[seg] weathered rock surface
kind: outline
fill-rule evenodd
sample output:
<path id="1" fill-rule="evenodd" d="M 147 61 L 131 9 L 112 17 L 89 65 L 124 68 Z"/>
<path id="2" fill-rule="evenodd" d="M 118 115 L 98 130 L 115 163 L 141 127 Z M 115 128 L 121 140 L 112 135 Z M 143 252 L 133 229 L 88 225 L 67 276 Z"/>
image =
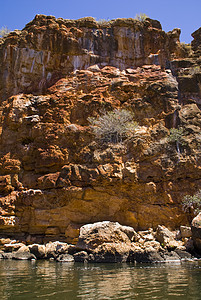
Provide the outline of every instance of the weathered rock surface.
<path id="1" fill-rule="evenodd" d="M 171 244 L 175 239 L 175 235 L 169 230 L 164 226 L 159 225 L 157 228 L 156 235 L 157 242 L 158 241 L 162 244 L 167 247 L 171 246 Z"/>
<path id="2" fill-rule="evenodd" d="M 63 254 L 59 255 L 56 259 L 56 261 L 60 262 L 64 262 L 73 263 L 74 261 L 74 257 L 72 255 L 66 254 Z"/>
<path id="3" fill-rule="evenodd" d="M 36 256 L 32 253 L 30 252 L 29 248 L 25 245 L 23 245 L 17 250 L 16 251 L 17 247 L 13 248 L 13 251 L 9 252 L 3 252 L 1 253 L 2 259 L 8 259 L 23 260 L 27 260 L 36 259 Z"/>
<path id="4" fill-rule="evenodd" d="M 155 231 L 151 228 L 146 231 L 139 231 L 137 234 L 131 227 L 123 226 L 116 222 L 105 221 L 81 226 L 80 233 L 77 245 L 70 245 L 66 243 L 56 242 L 51 242 L 44 244 L 33 244 L 27 246 L 16 241 L 10 241 L 9 245 L 13 245 L 12 248 L 7 246 L 6 243 L 4 249 L 0 251 L 0 259 L 47 259 L 70 263 L 78 262 L 91 263 L 115 263 L 119 262 L 140 263 L 166 263 L 179 262 L 185 260 L 190 260 L 194 259 L 194 251 L 185 246 L 185 242 L 181 240 L 177 240 L 173 239 L 174 233 L 171 233 L 168 229 L 163 226 Z M 156 241 L 159 229 L 161 238 L 162 234 L 166 238 L 171 235 L 171 242 L 174 243 L 174 247 L 169 244 L 164 245 L 164 238 L 160 242 Z"/>
<path id="5" fill-rule="evenodd" d="M 128 258 L 130 252 L 131 246 L 131 242 L 137 234 L 132 228 L 127 226 L 123 226 L 116 222 L 117 223 L 106 221 L 104 222 L 98 222 L 93 224 L 89 224 L 85 225 L 80 228 L 80 233 L 77 245 L 76 246 L 78 249 L 85 250 L 92 252 L 93 256 L 89 258 L 91 261 L 100 262 L 126 262 Z M 87 258 L 79 255 L 80 260 Z M 76 258 L 78 259 L 78 255 Z"/>
<path id="6" fill-rule="evenodd" d="M 195 249 L 200 253 L 201 253 L 201 213 L 199 213 L 193 220 L 191 226 L 192 233 L 192 237 Z"/>
<path id="7" fill-rule="evenodd" d="M 80 228 L 80 232 L 78 242 L 76 246 L 76 247 L 81 249 L 84 250 L 92 250 L 98 247 L 104 243 L 110 244 L 115 243 L 121 243 L 130 245 L 132 240 L 134 240 L 135 235 L 137 235 L 133 228 L 127 226 L 123 226 L 116 222 L 105 221 L 103 222 L 99 222 L 85 225 Z"/>
<path id="8" fill-rule="evenodd" d="M 145 263 L 168 262 L 179 261 L 182 259 L 190 259 L 192 258 L 191 254 L 187 252 L 183 242 L 175 239 L 175 234 L 169 230 L 164 226 L 158 226 L 156 233 L 151 229 L 148 231 L 141 231 L 137 233 L 130 227 L 123 226 L 118 223 L 108 222 L 108 221 L 91 224 L 88 224 L 81 227 L 78 241 L 76 248 L 81 251 L 74 254 L 75 261 L 80 262 L 117 262 L 132 262 Z M 130 239 L 128 236 L 125 232 L 130 233 Z"/>
<path id="9" fill-rule="evenodd" d="M 39 15 L 22 30 L 10 33 L 7 38 L 0 39 L 0 210 L 0 233 L 5 237 L 20 236 L 33 242 L 61 241 L 76 243 L 81 225 L 104 220 L 108 220 L 130 226 L 137 230 L 144 230 L 150 227 L 156 229 L 160 223 L 173 229 L 190 222 L 180 207 L 184 195 L 196 192 L 201 184 L 201 167 L 200 134 L 201 122 L 200 103 L 199 44 L 199 31 L 195 34 L 191 50 L 187 51 L 179 42 L 179 29 L 165 34 L 158 22 L 149 19 L 145 22 L 128 19 L 117 19 L 103 25 L 98 24 L 94 19 L 88 18 L 75 21 L 58 19 Z M 139 124 L 138 128 L 128 140 L 121 144 L 100 144 L 96 138 L 87 117 L 98 117 L 104 111 L 109 111 L 116 108 L 131 110 Z M 183 126 L 185 143 L 178 148 L 174 143 L 169 143 L 167 138 L 170 128 L 179 126 Z M 147 242 L 153 240 L 150 231 L 145 238 Z M 100 245 L 100 253 L 105 246 L 105 252 L 108 246 Z"/>
<path id="10" fill-rule="evenodd" d="M 59 255 L 64 254 L 67 252 L 68 252 L 69 247 L 67 243 L 63 243 L 56 241 L 58 242 L 50 242 L 45 245 L 45 250 L 46 256 L 49 260 L 49 258 L 54 258 L 54 259 L 59 256 Z"/>
<path id="11" fill-rule="evenodd" d="M 121 69 L 121 70 L 132 67 L 141 66 L 146 63 L 156 63 L 165 66 L 170 58 L 181 51 L 181 47 L 179 41 L 180 30 L 175 28 L 172 32 L 166 33 L 162 31 L 160 22 L 148 19 L 144 22 L 132 19 L 119 19 L 113 20 L 105 24 L 100 24 L 90 17 L 77 20 L 71 20 L 57 19 L 51 16 L 37 15 L 34 20 L 27 24 L 23 30 L 11 32 L 5 41 L 0 41 L 0 99 L 22 92 L 30 93 L 42 91 L 54 83 L 60 78 L 77 69 L 85 69 L 90 66 L 98 63 L 100 66 L 111 65 Z"/>
<path id="12" fill-rule="evenodd" d="M 192 237 L 192 234 L 191 227 L 185 226 L 180 226 L 181 237 L 184 238 L 188 238 Z"/>
<path id="13" fill-rule="evenodd" d="M 29 246 L 28 246 L 30 253 L 32 253 L 36 258 L 41 259 L 46 257 L 46 247 L 43 245 L 34 244 Z"/>

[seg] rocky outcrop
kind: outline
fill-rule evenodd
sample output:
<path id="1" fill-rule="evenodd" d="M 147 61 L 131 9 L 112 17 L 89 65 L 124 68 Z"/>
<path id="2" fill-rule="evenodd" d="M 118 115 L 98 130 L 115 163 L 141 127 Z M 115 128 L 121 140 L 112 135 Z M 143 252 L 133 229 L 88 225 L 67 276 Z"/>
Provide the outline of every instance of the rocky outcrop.
<path id="1" fill-rule="evenodd" d="M 131 248 L 131 242 L 137 234 L 133 228 L 127 226 L 123 226 L 118 223 L 113 223 L 108 221 L 91 224 L 88 224 L 81 227 L 78 242 L 75 246 L 82 251 L 92 252 L 90 258 L 89 256 L 90 261 L 101 262 L 126 262 L 128 258 Z M 83 258 L 79 256 L 79 260 L 82 260 Z M 78 261 L 78 254 L 75 259 Z"/>
<path id="2" fill-rule="evenodd" d="M 195 52 L 188 56 L 179 42 L 179 29 L 165 34 L 158 22 L 149 19 L 144 22 L 128 19 L 118 19 L 105 24 L 100 24 L 90 18 L 74 21 L 58 19 L 39 15 L 20 32 L 12 32 L 4 39 L 0 39 L 0 185 L 0 231 L 2 235 L 24 239 L 28 243 L 43 243 L 54 241 L 76 243 L 81 225 L 99 221 L 108 220 L 130 226 L 136 230 L 145 230 L 151 227 L 155 230 L 160 223 L 173 229 L 189 223 L 191 215 L 186 216 L 181 207 L 181 201 L 184 195 L 198 191 L 201 181 L 200 132 L 201 125 L 199 83 L 197 75 L 189 75 L 194 66 L 200 64 Z M 110 111 L 114 109 L 125 109 L 134 113 L 138 126 L 127 140 L 119 144 L 100 143 L 88 120 L 89 116 L 96 118 L 106 111 Z M 183 144 L 171 143 L 167 138 L 171 129 L 179 125 L 184 129 Z M 191 78 L 196 78 L 195 85 L 191 84 Z M 188 86 L 185 80 L 191 76 Z"/>
<path id="3" fill-rule="evenodd" d="M 81 262 L 98 263 L 102 262 L 113 263 L 119 262 L 148 263 L 166 263 L 177 262 L 196 259 L 193 255 L 193 250 L 189 253 L 184 241 L 176 239 L 176 235 L 175 232 L 170 232 L 167 228 L 159 226 L 156 232 L 151 228 L 146 231 L 135 232 L 132 227 L 123 226 L 116 222 L 104 221 L 85 225 L 81 227 L 78 242 L 75 246 L 66 243 L 54 242 L 47 243 L 46 245 L 34 244 L 27 246 L 21 243 L 16 243 L 16 241 L 11 241 L 10 244 L 5 244 L 3 239 L 0 240 L 2 246 L 0 247 L 3 251 L 0 252 L 0 258 L 5 259 L 48 259 L 66 263 Z M 172 244 L 165 244 L 157 240 L 167 241 L 167 236 L 171 236 L 171 240 Z"/>
<path id="4" fill-rule="evenodd" d="M 98 64 L 101 66 L 110 65 L 117 67 L 121 70 L 131 67 L 135 67 L 153 63 L 160 64 L 165 66 L 171 58 L 181 52 L 181 47 L 179 41 L 180 30 L 175 28 L 172 32 L 166 33 L 162 31 L 160 22 L 148 19 L 144 22 L 132 19 L 118 19 L 103 23 L 97 22 L 91 17 L 75 20 L 71 20 L 57 19 L 51 16 L 37 15 L 34 20 L 27 24 L 23 30 L 11 32 L 5 40 L 0 41 L 0 99 L 4 99 L 11 95 L 26 92 L 26 93 L 41 92 L 61 78 L 78 69 L 85 69 L 91 65 Z"/>

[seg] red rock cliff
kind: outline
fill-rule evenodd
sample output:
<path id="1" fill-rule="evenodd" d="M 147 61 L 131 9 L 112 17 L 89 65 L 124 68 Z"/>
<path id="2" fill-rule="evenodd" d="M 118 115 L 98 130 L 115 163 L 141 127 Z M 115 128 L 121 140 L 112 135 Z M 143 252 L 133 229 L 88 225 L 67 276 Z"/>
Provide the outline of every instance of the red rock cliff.
<path id="1" fill-rule="evenodd" d="M 2 233 L 14 235 L 40 235 L 49 238 L 66 238 L 71 241 L 77 236 L 79 227 L 86 223 L 104 220 L 118 221 L 123 224 L 132 226 L 136 229 L 144 229 L 162 224 L 174 228 L 187 221 L 180 204 L 184 195 L 195 191 L 199 188 L 201 171 L 200 162 L 200 98 L 199 69 L 194 75 L 192 70 L 199 67 L 199 61 L 195 51 L 190 53 L 179 44 L 179 29 L 166 33 L 162 30 L 159 22 L 149 19 L 144 22 L 128 19 L 118 19 L 105 24 L 99 24 L 92 18 L 86 18 L 76 21 L 59 19 L 39 15 L 20 32 L 12 32 L 5 38 L 0 40 L 0 93 L 1 97 L 0 116 L 0 214 L 0 229 Z M 108 111 L 115 108 L 132 110 L 139 127 L 124 144 L 100 144 L 96 139 L 87 119 L 92 116 L 97 117 L 103 111 Z M 168 141 L 169 128 L 181 125 L 185 132 L 184 138 L 185 142 L 179 149 Z"/>

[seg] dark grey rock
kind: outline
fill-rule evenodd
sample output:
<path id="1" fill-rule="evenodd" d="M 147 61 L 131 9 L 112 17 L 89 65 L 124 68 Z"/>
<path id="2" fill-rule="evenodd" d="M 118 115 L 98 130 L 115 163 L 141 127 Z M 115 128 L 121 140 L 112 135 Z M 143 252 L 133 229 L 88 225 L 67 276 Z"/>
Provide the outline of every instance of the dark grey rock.
<path id="1" fill-rule="evenodd" d="M 26 252 L 23 253 L 17 252 L 13 253 L 12 252 L 13 256 L 12 259 L 19 260 L 29 260 L 36 259 L 36 256 L 34 254 Z"/>
<path id="2" fill-rule="evenodd" d="M 59 255 L 56 259 L 56 261 L 61 262 L 67 262 L 71 263 L 74 262 L 74 257 L 72 255 L 66 254 L 63 254 Z"/>
<path id="3" fill-rule="evenodd" d="M 6 252 L 8 253 L 5 252 L 1 254 L 3 259 L 13 259 L 13 253 L 11 252 Z"/>
<path id="4" fill-rule="evenodd" d="M 68 252 L 68 245 L 67 243 L 63 243 L 58 241 L 54 242 L 50 242 L 46 244 L 46 256 L 48 259 L 52 258 L 56 259 L 59 255 L 63 254 L 67 254 Z M 71 254 L 70 252 L 69 254 Z"/>
<path id="5" fill-rule="evenodd" d="M 163 262 L 164 260 L 164 258 L 158 253 L 160 252 L 154 251 L 146 251 L 132 252 L 131 250 L 131 252 L 128 259 L 129 262 L 146 263 L 152 263 Z"/>
<path id="6" fill-rule="evenodd" d="M 128 258 L 128 253 L 123 254 L 117 253 L 106 252 L 104 253 L 93 253 L 93 259 L 91 256 L 90 260 L 91 262 L 102 263 L 120 263 L 127 262 Z"/>
<path id="7" fill-rule="evenodd" d="M 183 250 L 177 249 L 176 248 L 175 253 L 177 253 L 181 260 L 182 259 L 192 259 L 192 255 L 188 252 Z"/>
<path id="8" fill-rule="evenodd" d="M 165 262 L 180 262 L 180 256 L 174 251 L 166 251 L 161 254 L 161 255 L 163 258 Z"/>
<path id="9" fill-rule="evenodd" d="M 46 254 L 45 246 L 44 245 L 34 244 L 32 245 L 30 245 L 29 248 L 30 253 L 32 253 L 37 259 L 41 259 L 45 258 Z"/>
<path id="10" fill-rule="evenodd" d="M 74 257 L 75 262 L 87 262 L 89 259 L 88 253 L 84 251 L 79 251 L 81 252 L 76 253 L 73 255 Z"/>
<path id="11" fill-rule="evenodd" d="M 18 252 L 9 252 L 1 253 L 1 258 L 3 259 L 7 259 L 22 260 L 27 260 L 36 259 L 36 257 L 32 254 L 28 252 L 20 252 L 16 251 Z"/>

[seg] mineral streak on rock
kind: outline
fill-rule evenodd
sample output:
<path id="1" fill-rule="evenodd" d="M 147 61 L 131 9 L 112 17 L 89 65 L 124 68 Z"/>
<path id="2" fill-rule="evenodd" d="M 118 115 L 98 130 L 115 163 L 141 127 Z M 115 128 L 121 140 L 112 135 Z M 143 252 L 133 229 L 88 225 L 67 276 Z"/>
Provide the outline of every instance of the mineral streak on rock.
<path id="1" fill-rule="evenodd" d="M 77 69 L 85 69 L 91 65 L 98 64 L 101 66 L 110 65 L 117 67 L 121 70 L 131 67 L 141 66 L 147 63 L 155 63 L 165 66 L 171 57 L 177 55 L 181 49 L 179 42 L 180 29 L 176 29 L 168 33 L 162 32 L 160 22 L 149 19 L 144 22 L 132 19 L 116 19 L 102 25 L 90 17 L 77 20 L 71 20 L 57 19 L 51 16 L 37 15 L 34 20 L 27 24 L 23 30 L 10 33 L 8 37 L 0 43 L 0 99 L 4 99 L 11 95 L 21 92 L 41 92 L 61 78 L 73 71 Z"/>
<path id="2" fill-rule="evenodd" d="M 2 234 L 24 236 L 33 241 L 34 235 L 46 240 L 65 240 L 75 243 L 82 225 L 99 221 L 108 220 L 132 227 L 136 230 L 144 230 L 150 227 L 156 228 L 159 224 L 174 228 L 187 223 L 187 219 L 181 208 L 181 200 L 185 194 L 194 193 L 200 186 L 201 180 L 200 129 L 201 125 L 200 106 L 200 81 L 198 50 L 198 33 L 195 34 L 196 42 L 190 52 L 179 43 L 180 30 L 176 29 L 168 33 L 163 32 L 159 22 L 149 19 L 142 23 L 132 19 L 117 19 L 101 25 L 92 18 L 86 18 L 74 21 L 38 15 L 23 30 L 10 33 L 6 38 L 0 39 L 0 214 L 0 230 Z M 129 110 L 133 112 L 139 125 L 129 140 L 121 144 L 99 144 L 88 121 L 88 117 L 98 117 L 102 113 L 116 108 Z M 180 146 L 180 153 L 175 145 L 168 142 L 169 129 L 179 125 L 185 129 L 184 144 Z"/>

